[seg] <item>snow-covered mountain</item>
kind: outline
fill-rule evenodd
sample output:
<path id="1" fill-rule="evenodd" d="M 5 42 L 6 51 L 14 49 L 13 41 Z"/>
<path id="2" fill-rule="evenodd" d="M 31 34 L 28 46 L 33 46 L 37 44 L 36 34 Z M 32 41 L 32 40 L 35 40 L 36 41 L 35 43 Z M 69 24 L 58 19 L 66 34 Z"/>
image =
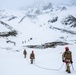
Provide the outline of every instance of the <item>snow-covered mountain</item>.
<path id="1" fill-rule="evenodd" d="M 58 5 L 56 6 L 52 4 L 50 1 L 49 3 L 45 3 L 45 4 L 40 5 L 40 6 L 37 5 L 33 7 L 31 7 L 22 11 L 19 10 L 19 11 L 15 11 L 13 12 L 14 11 L 6 10 L 6 9 L 2 9 L 0 10 L 0 24 L 1 26 L 5 26 L 8 29 L 10 28 L 11 30 L 16 30 L 16 32 L 19 32 L 17 33 L 17 37 L 14 38 L 18 38 L 18 37 L 23 36 L 23 39 L 20 40 L 20 42 L 26 41 L 25 40 L 28 40 L 25 37 L 27 37 L 28 34 L 31 34 L 28 39 L 30 38 L 33 38 L 33 35 L 34 35 L 34 38 L 38 39 L 39 40 L 39 35 L 44 35 L 39 32 L 41 30 L 42 32 L 45 32 L 47 34 L 46 31 L 49 31 L 48 36 L 49 37 L 49 33 L 51 33 L 51 29 L 52 31 L 57 31 L 60 32 L 60 36 L 57 36 L 57 39 L 55 40 L 54 41 L 58 40 L 61 41 L 61 40 L 64 40 L 62 42 L 65 41 L 65 39 L 69 39 L 69 41 L 72 40 L 71 38 L 67 36 L 74 36 L 75 38 L 76 32 L 75 31 L 76 31 L 76 22 L 75 21 L 76 21 L 76 13 L 75 14 L 76 6 L 69 6 L 69 5 L 60 5 L 59 6 Z M 46 42 L 44 42 L 44 43 L 53 42 L 53 41 L 47 41 L 48 38 L 46 37 L 46 39 L 45 40 Z M 42 42 L 42 39 L 41 38 L 39 42 L 40 42 L 40 44 L 43 44 L 43 43 L 41 43 Z M 6 31 L 1 27 L 2 30 L 1 30 L 3 32 Z M 31 30 L 33 32 L 32 34 L 30 33 Z M 54 32 L 54 34 L 57 34 L 57 32 Z M 73 39 L 73 41 L 75 42 L 75 39 Z M 66 36 L 63 36 L 64 33 Z M 34 28 L 35 31 L 32 30 Z M 31 28 L 31 25 L 32 25 L 32 28 Z M 25 30 L 28 29 L 28 31 Z M 36 44 L 33 42 L 33 44 Z M 37 36 L 36 38 L 35 35 Z M 26 32 L 28 32 L 28 34 Z M 35 35 L 33 33 L 35 33 Z M 51 35 L 52 37 L 54 37 Z M 14 39 L 12 38 L 16 42 Z M 69 35 L 66 34 L 69 34 Z M 45 36 L 42 36 L 45 37 Z M 6 37 L 9 38 L 9 37 Z M 67 41 L 68 44 L 68 41 Z M 37 27 L 35 28 L 35 27 Z M 65 32 L 63 33 L 63 32 Z M 64 38 L 62 39 L 62 38 Z M 32 40 L 33 41 L 33 39 Z M 36 29 L 36 30 L 35 29 Z M 25 31 L 25 32 L 24 32 Z M 36 32 L 36 33 L 35 32 Z M 19 35 L 20 34 L 20 35 Z M 47 36 L 47 35 L 46 35 Z M 58 37 L 59 37 L 59 38 Z M 69 42 L 70 43 L 70 42 Z M 26 43 L 25 43 L 26 44 Z M 30 43 L 29 44 L 30 44 Z"/>

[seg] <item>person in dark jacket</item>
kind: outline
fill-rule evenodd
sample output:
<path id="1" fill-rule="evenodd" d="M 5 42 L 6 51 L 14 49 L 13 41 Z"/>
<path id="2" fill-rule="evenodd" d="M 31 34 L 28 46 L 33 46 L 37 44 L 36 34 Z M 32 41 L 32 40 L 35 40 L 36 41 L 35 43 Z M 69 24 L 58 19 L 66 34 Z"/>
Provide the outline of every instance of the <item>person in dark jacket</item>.
<path id="1" fill-rule="evenodd" d="M 35 60 L 35 55 L 33 50 L 32 53 L 30 55 L 30 61 L 32 65 L 33 63 L 34 58 Z"/>
<path id="2" fill-rule="evenodd" d="M 24 54 L 24 58 L 26 58 L 27 53 L 26 49 L 24 49 L 23 54 Z"/>
<path id="3" fill-rule="evenodd" d="M 72 53 L 67 46 L 66 48 L 65 46 L 65 51 L 62 55 L 62 61 L 66 63 L 66 72 L 71 73 L 70 68 L 70 62 L 72 64 L 73 63 L 72 58 Z"/>

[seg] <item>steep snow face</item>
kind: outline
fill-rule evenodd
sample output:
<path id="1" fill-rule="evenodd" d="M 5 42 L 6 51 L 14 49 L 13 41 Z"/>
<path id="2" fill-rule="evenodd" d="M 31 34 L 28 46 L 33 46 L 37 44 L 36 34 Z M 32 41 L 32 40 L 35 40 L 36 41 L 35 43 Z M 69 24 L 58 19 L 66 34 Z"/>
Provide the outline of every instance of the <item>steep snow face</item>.
<path id="1" fill-rule="evenodd" d="M 9 12 L 8 14 L 4 14 L 7 12 L 5 11 L 1 11 L 2 17 L 3 15 L 5 16 L 9 16 L 6 18 L 1 18 L 1 20 L 4 24 L 5 23 L 19 32 L 20 33 L 16 36 L 18 37 L 8 37 L 7 36 L 8 40 L 6 38 L 6 41 L 12 41 L 16 42 L 16 45 L 20 45 L 23 46 L 32 44 L 36 45 L 50 42 L 61 41 L 69 43 L 74 43 L 74 44 L 76 43 L 75 39 L 71 38 L 74 37 L 76 37 L 75 34 L 76 36 L 76 24 L 75 26 L 76 22 L 75 23 L 76 19 L 76 15 L 75 10 L 76 12 L 76 6 L 72 6 L 70 7 L 66 5 L 62 6 L 64 5 L 60 6 L 60 5 L 56 7 L 53 7 L 55 6 L 51 3 L 47 3 L 47 4 L 39 6 L 41 7 L 36 6 L 38 7 L 30 7 L 29 9 L 22 11 L 16 11 L 11 13 L 12 12 L 8 11 Z M 71 15 L 71 17 L 66 17 L 69 15 Z M 3 27 L 2 23 L 1 26 Z M 70 20 L 70 21 L 67 20 L 71 19 Z M 32 40 L 29 39 L 32 38 Z M 66 24 L 67 22 L 67 26 Z M 72 20 L 73 19 L 75 20 Z M 48 38 L 49 37 L 51 38 Z M 19 39 L 21 40 L 18 40 Z M 74 41 L 71 41 L 72 40 Z"/>

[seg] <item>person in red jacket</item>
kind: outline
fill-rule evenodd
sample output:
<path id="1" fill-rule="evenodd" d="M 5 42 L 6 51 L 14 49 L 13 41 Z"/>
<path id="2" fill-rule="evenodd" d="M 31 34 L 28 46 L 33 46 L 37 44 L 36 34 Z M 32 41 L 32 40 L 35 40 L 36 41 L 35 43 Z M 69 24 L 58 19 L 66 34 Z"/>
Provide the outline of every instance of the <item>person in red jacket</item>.
<path id="1" fill-rule="evenodd" d="M 33 63 L 34 58 L 35 60 L 35 55 L 33 50 L 31 54 L 30 55 L 30 59 L 32 65 Z"/>

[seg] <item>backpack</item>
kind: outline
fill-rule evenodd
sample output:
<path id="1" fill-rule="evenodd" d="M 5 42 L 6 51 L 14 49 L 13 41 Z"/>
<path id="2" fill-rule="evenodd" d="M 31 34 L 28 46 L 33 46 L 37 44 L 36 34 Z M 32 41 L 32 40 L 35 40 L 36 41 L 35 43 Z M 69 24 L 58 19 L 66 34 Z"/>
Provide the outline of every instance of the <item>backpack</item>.
<path id="1" fill-rule="evenodd" d="M 72 59 L 72 55 L 70 51 L 65 51 L 64 55 L 65 59 L 70 59 L 71 60 Z"/>
<path id="2" fill-rule="evenodd" d="M 34 59 L 35 58 L 33 53 L 30 54 L 30 59 Z"/>

